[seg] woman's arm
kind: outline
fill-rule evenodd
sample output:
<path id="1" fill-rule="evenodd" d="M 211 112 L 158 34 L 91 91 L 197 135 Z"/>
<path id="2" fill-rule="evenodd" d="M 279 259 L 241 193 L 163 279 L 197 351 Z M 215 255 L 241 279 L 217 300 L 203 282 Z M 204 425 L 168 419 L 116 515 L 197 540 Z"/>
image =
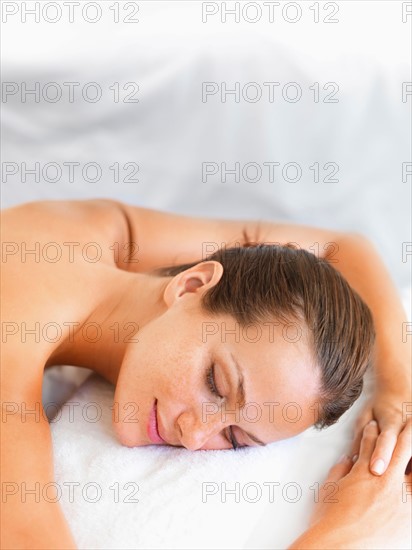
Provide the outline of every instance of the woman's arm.
<path id="1" fill-rule="evenodd" d="M 378 438 L 378 427 L 376 422 L 368 423 L 364 429 L 361 442 L 359 458 L 354 465 L 349 457 L 343 460 L 332 468 L 319 494 L 319 501 L 316 505 L 311 527 L 290 546 L 288 550 L 342 550 L 409 549 L 411 540 L 411 518 L 412 474 L 405 474 L 405 469 L 411 456 L 412 436 L 412 422 L 408 420 L 397 441 L 392 460 L 385 474 L 380 477 L 373 476 L 369 471 L 369 463 Z"/>
<path id="2" fill-rule="evenodd" d="M 371 468 L 377 459 L 383 459 L 382 474 L 389 464 L 396 440 L 406 420 L 407 414 L 412 412 L 411 393 L 411 347 L 406 334 L 407 320 L 400 297 L 385 265 L 372 243 L 360 234 L 338 232 L 309 226 L 262 221 L 244 220 L 230 221 L 182 216 L 125 205 L 121 205 L 129 226 L 129 240 L 138 244 L 136 261 L 125 265 L 126 270 L 143 271 L 163 266 L 200 260 L 221 246 L 240 246 L 245 243 L 245 237 L 254 242 L 295 243 L 301 248 L 329 261 L 359 294 L 371 309 L 376 326 L 377 338 L 375 363 L 376 387 L 372 400 L 359 418 L 352 453 L 358 453 L 362 430 L 367 421 L 374 417 L 378 422 L 381 433 L 378 439 L 376 449 L 371 458 Z"/>
<path id="3" fill-rule="evenodd" d="M 2 486 L 1 539 L 0 547 L 9 550 L 17 549 L 32 550 L 36 549 L 73 550 L 76 546 L 58 501 L 54 502 L 56 495 L 53 467 L 53 455 L 50 429 L 41 404 L 41 382 L 33 386 L 31 391 L 19 393 L 22 381 L 16 376 L 5 376 L 5 368 L 3 363 L 2 374 L 1 463 L 2 470 L 1 475 Z"/>
<path id="4" fill-rule="evenodd" d="M 374 417 L 378 422 L 380 433 L 375 449 L 371 457 L 371 467 L 373 472 L 379 475 L 385 471 L 390 462 L 397 438 L 408 417 L 412 414 L 412 396 L 411 345 L 407 335 L 408 320 L 399 295 L 387 269 L 372 243 L 367 239 L 360 237 L 356 240 L 351 239 L 339 241 L 340 247 L 335 266 L 369 306 L 372 312 L 376 328 L 375 381 L 375 389 L 371 399 L 358 420 L 355 439 L 352 449 L 352 454 L 358 453 L 363 426 Z M 381 458 L 381 469 L 374 470 L 374 464 Z"/>
<path id="5" fill-rule="evenodd" d="M 37 216 L 37 224 L 41 223 L 50 228 L 49 220 L 58 221 L 61 234 L 72 234 L 74 229 L 92 240 L 100 239 L 101 248 L 110 253 L 117 266 L 128 271 L 145 272 L 159 267 L 200 260 L 220 247 L 241 246 L 247 241 L 281 243 L 294 242 L 300 247 L 330 262 L 347 280 L 370 307 L 377 327 L 377 355 L 375 363 L 378 384 L 372 402 L 359 419 L 357 437 L 354 442 L 353 453 L 358 451 L 362 427 L 372 417 L 377 419 L 382 433 L 377 443 L 377 449 L 371 459 L 383 458 L 385 469 L 389 462 L 398 435 L 410 410 L 411 381 L 410 366 L 410 346 L 404 333 L 407 321 L 399 296 L 384 264 L 370 241 L 358 234 L 338 232 L 304 225 L 248 220 L 224 220 L 184 216 L 127 205 L 116 201 L 99 199 L 84 201 L 47 201 L 29 204 L 21 209 L 23 216 Z"/>
<path id="6" fill-rule="evenodd" d="M 129 271 L 150 271 L 160 267 L 188 263 L 203 259 L 221 247 L 242 246 L 246 241 L 284 244 L 292 241 L 298 246 L 315 254 L 319 257 L 333 256 L 337 249 L 337 240 L 346 236 L 345 233 L 304 225 L 279 223 L 255 220 L 227 220 L 186 216 L 117 203 L 124 213 L 128 228 L 125 242 L 120 243 L 119 249 L 123 251 L 123 262 L 118 266 Z M 134 244 L 134 261 L 128 261 L 126 253 L 128 246 L 132 249 Z"/>
<path id="7" fill-rule="evenodd" d="M 411 346 L 406 337 L 406 325 L 408 321 L 397 290 L 384 263 L 373 244 L 366 238 L 359 236 L 355 239 L 351 238 L 339 239 L 339 251 L 336 257 L 338 262 L 334 266 L 346 279 L 365 301 L 372 311 L 377 333 L 376 360 L 376 381 L 379 387 L 388 387 L 395 383 L 397 387 L 404 385 L 410 388 L 411 378 L 410 362 L 411 358 Z"/>
<path id="8" fill-rule="evenodd" d="M 128 241 L 137 245 L 135 262 L 123 262 L 128 271 L 148 271 L 157 267 L 195 261 L 204 257 L 221 246 L 235 246 L 244 244 L 246 235 L 252 242 L 267 242 L 284 244 L 292 241 L 301 248 L 329 261 L 361 296 L 371 309 L 377 330 L 376 378 L 380 387 L 394 387 L 395 392 L 402 387 L 407 388 L 410 395 L 411 373 L 409 366 L 411 358 L 411 347 L 405 335 L 407 320 L 399 295 L 386 267 L 372 243 L 360 234 L 340 232 L 302 225 L 250 220 L 221 220 L 184 216 L 119 204 L 126 217 L 129 230 Z"/>

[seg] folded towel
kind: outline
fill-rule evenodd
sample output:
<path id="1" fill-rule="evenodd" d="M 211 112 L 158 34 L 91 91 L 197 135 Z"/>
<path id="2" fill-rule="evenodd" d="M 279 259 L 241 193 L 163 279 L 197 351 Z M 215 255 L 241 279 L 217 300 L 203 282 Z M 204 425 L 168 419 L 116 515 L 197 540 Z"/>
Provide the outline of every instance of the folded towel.
<path id="1" fill-rule="evenodd" d="M 253 448 L 237 450 L 191 452 L 183 448 L 160 446 L 129 448 L 120 445 L 115 438 L 111 423 L 111 411 L 114 387 L 96 375 L 92 375 L 63 407 L 51 423 L 55 460 L 55 478 L 59 488 L 60 501 L 76 541 L 80 549 L 126 549 L 241 548 L 272 498 L 278 500 L 288 475 L 287 470 L 291 455 L 296 454 L 300 436 L 261 448 Z M 289 492 L 293 498 L 293 486 Z"/>

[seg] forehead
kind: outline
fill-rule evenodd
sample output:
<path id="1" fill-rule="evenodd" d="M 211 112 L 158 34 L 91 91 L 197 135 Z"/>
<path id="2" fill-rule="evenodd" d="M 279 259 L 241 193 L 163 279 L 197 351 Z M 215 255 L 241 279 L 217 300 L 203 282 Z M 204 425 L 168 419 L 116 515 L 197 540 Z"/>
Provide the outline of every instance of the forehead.
<path id="1" fill-rule="evenodd" d="M 216 344 L 220 355 L 225 358 L 225 367 L 230 373 L 232 381 L 237 381 L 236 361 L 243 376 L 246 396 L 246 404 L 240 419 L 239 425 L 265 441 L 273 441 L 295 435 L 305 430 L 315 422 L 318 414 L 317 407 L 320 383 L 319 371 L 316 365 L 309 331 L 302 322 L 296 321 L 287 324 L 275 321 L 243 327 L 234 321 L 227 320 L 222 322 Z M 259 426 L 250 419 L 256 418 L 259 413 Z M 231 388 L 234 395 L 236 388 Z M 248 409 L 251 414 L 244 414 Z"/>

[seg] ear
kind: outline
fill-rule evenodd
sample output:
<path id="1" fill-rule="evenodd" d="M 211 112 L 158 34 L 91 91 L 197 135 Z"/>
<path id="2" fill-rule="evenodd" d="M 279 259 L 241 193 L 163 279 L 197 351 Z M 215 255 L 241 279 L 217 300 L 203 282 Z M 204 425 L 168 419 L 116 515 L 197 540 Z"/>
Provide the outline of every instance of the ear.
<path id="1" fill-rule="evenodd" d="M 178 274 L 169 282 L 164 291 L 164 301 L 169 308 L 178 300 L 184 296 L 189 294 L 196 295 L 200 298 L 206 291 L 215 286 L 222 276 L 223 272 L 223 268 L 222 264 L 216 261 L 204 261 Z"/>

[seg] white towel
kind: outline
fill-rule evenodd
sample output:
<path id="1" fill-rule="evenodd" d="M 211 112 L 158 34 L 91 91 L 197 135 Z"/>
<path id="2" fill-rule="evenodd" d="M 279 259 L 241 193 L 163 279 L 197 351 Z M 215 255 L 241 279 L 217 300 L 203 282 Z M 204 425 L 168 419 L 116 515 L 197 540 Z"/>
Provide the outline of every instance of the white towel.
<path id="1" fill-rule="evenodd" d="M 202 451 L 192 452 L 185 449 L 160 446 L 129 448 L 121 446 L 115 438 L 111 423 L 111 410 L 114 387 L 99 377 L 93 374 L 64 406 L 51 424 L 55 457 L 55 478 L 60 490 L 60 501 L 79 548 L 83 549 L 126 549 L 241 548 L 272 498 L 270 491 L 271 483 L 274 497 L 279 499 L 279 490 L 283 487 L 290 455 L 298 453 L 299 437 L 272 444 L 264 448 L 252 448 L 235 451 Z M 77 483 L 70 496 L 70 482 Z M 222 496 L 226 487 L 226 503 Z M 101 413 L 101 419 L 93 421 Z"/>

